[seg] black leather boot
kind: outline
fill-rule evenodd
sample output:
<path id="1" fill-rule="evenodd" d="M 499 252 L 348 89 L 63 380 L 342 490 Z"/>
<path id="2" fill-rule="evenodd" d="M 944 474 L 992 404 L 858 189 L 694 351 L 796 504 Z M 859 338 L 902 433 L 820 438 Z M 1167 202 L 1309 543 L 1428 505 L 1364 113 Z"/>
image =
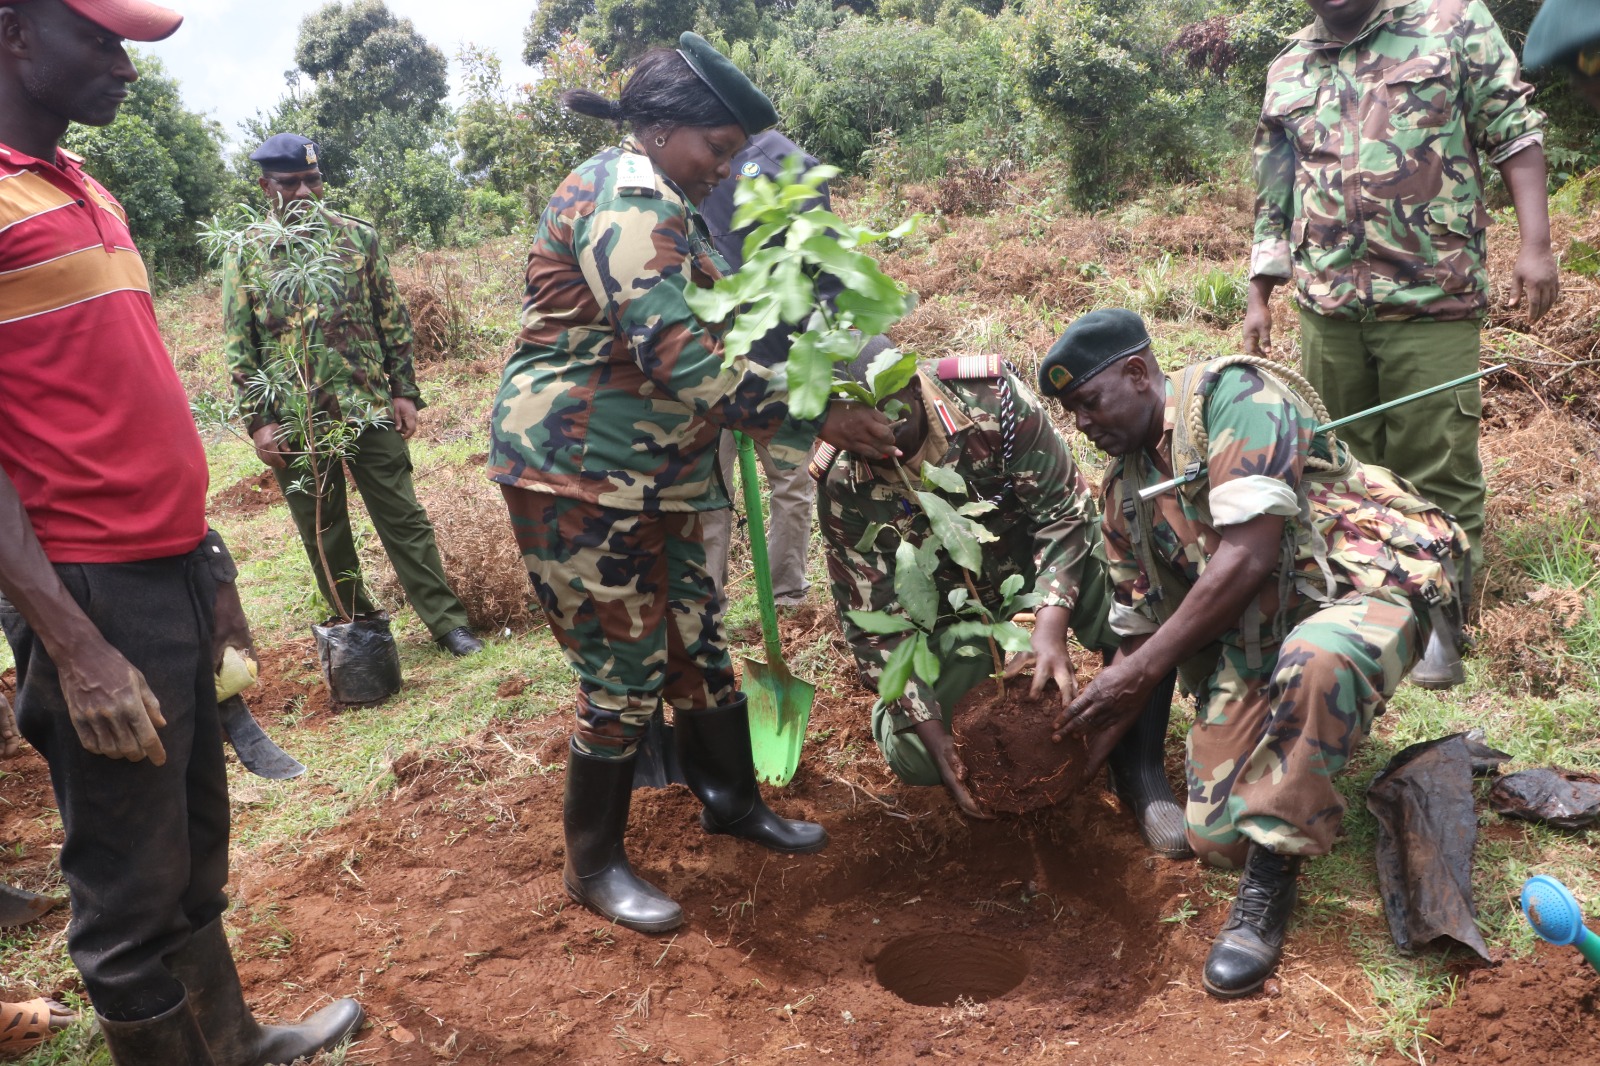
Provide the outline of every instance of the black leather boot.
<path id="1" fill-rule="evenodd" d="M 291 1026 L 260 1025 L 247 1007 L 221 918 L 192 933 L 189 942 L 170 960 L 170 969 L 188 990 L 189 1002 L 217 1066 L 282 1066 L 338 1046 L 358 1031 L 364 1020 L 363 1008 L 353 999 L 340 999 L 302 1022 Z"/>
<path id="2" fill-rule="evenodd" d="M 1113 750 L 1107 763 L 1112 786 L 1126 808 L 1134 814 L 1141 837 L 1152 850 L 1165 857 L 1176 859 L 1192 858 L 1194 854 L 1187 840 L 1183 807 L 1175 800 L 1164 766 L 1165 746 L 1170 708 L 1176 677 L 1174 672 L 1158 683 L 1140 717 Z"/>
<path id="3" fill-rule="evenodd" d="M 1218 998 L 1234 998 L 1258 991 L 1280 962 L 1287 924 L 1297 899 L 1297 880 L 1302 860 L 1300 856 L 1281 856 L 1257 844 L 1251 844 L 1237 895 L 1225 925 L 1215 938 L 1203 970 L 1203 987 Z"/>
<path id="4" fill-rule="evenodd" d="M 154 1018 L 129 1022 L 116 1021 L 96 1016 L 115 1066 L 214 1066 L 214 1061 L 187 998 L 172 1009 Z"/>
<path id="5" fill-rule="evenodd" d="M 635 767 L 635 757 L 617 760 L 589 756 L 570 743 L 563 812 L 566 853 L 563 884 L 571 899 L 624 927 L 647 933 L 667 932 L 683 922 L 682 909 L 666 895 L 633 873 L 625 851 L 624 838 L 629 813 Z"/>
<path id="6" fill-rule="evenodd" d="M 811 853 L 823 850 L 829 839 L 824 827 L 814 823 L 784 819 L 767 807 L 760 794 L 755 775 L 746 700 L 742 692 L 732 701 L 718 707 L 677 716 L 674 725 L 679 764 L 686 782 L 704 806 L 700 819 L 706 832 L 744 838 L 776 851 L 790 853 Z"/>

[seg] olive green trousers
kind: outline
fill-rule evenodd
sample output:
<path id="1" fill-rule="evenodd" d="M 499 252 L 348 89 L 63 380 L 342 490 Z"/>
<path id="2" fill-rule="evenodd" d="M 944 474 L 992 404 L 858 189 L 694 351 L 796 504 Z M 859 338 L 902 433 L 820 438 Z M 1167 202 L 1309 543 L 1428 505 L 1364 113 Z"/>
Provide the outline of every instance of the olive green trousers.
<path id="1" fill-rule="evenodd" d="M 349 518 L 345 469 L 349 470 L 411 606 L 435 638 L 468 624 L 466 611 L 447 583 L 431 523 L 416 497 L 409 451 L 403 437 L 393 428 L 371 427 L 360 434 L 346 463 L 327 468 L 321 510 L 322 549 L 335 578 L 339 605 L 352 616 L 369 613 L 375 609 L 365 590 Z M 293 467 L 273 472 L 293 517 L 324 601 L 335 605 L 317 543 L 317 500 L 310 488 L 310 470 Z"/>
<path id="2" fill-rule="evenodd" d="M 1330 318 L 1300 309 L 1303 372 L 1336 419 L 1477 371 L 1480 351 L 1479 321 L 1356 321 Z M 1411 482 L 1424 497 L 1455 517 L 1470 539 L 1473 563 L 1480 562 L 1486 487 L 1478 448 L 1483 404 L 1478 381 L 1346 425 L 1335 431 L 1359 461 L 1385 467 Z"/>

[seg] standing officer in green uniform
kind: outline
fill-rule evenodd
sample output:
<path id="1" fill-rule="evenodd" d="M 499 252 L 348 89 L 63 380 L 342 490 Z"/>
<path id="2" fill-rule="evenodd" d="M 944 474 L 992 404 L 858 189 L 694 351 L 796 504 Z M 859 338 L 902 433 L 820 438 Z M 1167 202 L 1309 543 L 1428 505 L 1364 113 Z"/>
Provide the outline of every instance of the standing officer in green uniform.
<path id="1" fill-rule="evenodd" d="M 250 157 L 263 169 L 259 184 L 276 211 L 317 211 L 337 235 L 337 249 L 344 268 L 339 289 L 313 304 L 293 307 L 271 295 L 245 263 L 233 258 L 224 265 L 223 291 L 226 358 L 257 455 L 272 469 L 296 523 L 323 598 L 341 612 L 358 618 L 376 611 L 365 590 L 348 516 L 345 479 L 341 465 L 328 471 L 321 507 L 322 549 L 338 585 L 330 590 L 317 546 L 317 500 L 312 493 L 296 489 L 304 474 L 290 465 L 300 442 L 286 439 L 277 414 L 253 385 L 285 336 L 301 332 L 321 361 L 312 370 L 317 406 L 330 405 L 348 417 L 361 410 L 384 419 L 361 432 L 346 462 L 408 599 L 437 642 L 455 656 L 471 655 L 483 648 L 469 628 L 466 611 L 447 583 L 429 517 L 416 498 L 407 441 L 415 432 L 421 401 L 413 370 L 411 321 L 371 225 L 320 205 L 322 181 L 316 144 L 296 134 L 278 134 L 265 141 Z"/>
<path id="2" fill-rule="evenodd" d="M 1062 438 L 1032 394 L 998 356 L 964 356 L 925 366 L 897 397 L 906 407 L 895 438 L 903 467 L 914 479 L 926 464 L 955 472 L 968 486 L 967 502 L 986 500 L 995 506 L 979 518 L 996 539 L 984 549 L 985 570 L 973 582 L 991 613 L 1002 609 L 1000 585 L 1014 574 L 1041 596 L 1032 639 L 1036 697 L 1053 678 L 1066 701 L 1076 693 L 1075 671 L 1066 646 L 1069 626 L 1083 646 L 1109 656 L 1119 644 L 1107 621 L 1111 598 L 1093 496 Z M 875 692 L 887 660 L 906 634 L 870 634 L 851 620 L 848 611 L 881 611 L 895 605 L 896 548 L 902 541 L 918 546 L 929 534 L 929 521 L 892 464 L 847 457 L 820 471 L 819 514 L 832 590 L 843 632 L 854 650 L 862 682 Z M 970 638 L 944 658 L 938 680 L 932 687 L 913 675 L 901 699 L 873 706 L 872 733 L 895 775 L 911 785 L 945 785 L 960 808 L 971 817 L 988 817 L 965 787 L 966 773 L 950 737 L 951 715 L 964 694 L 990 676 L 994 666 L 986 640 Z M 1143 714 L 1109 756 L 1113 783 L 1150 847 L 1169 858 L 1189 857 L 1182 816 L 1165 775 L 1162 761 L 1173 682 L 1170 678 L 1152 689 Z M 933 575 L 941 605 L 957 590 L 966 590 L 966 571 L 946 557 Z M 873 359 L 889 345 L 877 337 L 869 342 L 850 370 L 862 382 Z M 944 627 L 960 621 L 952 612 L 939 620 Z"/>
<path id="3" fill-rule="evenodd" d="M 1547 0 L 1541 6 L 1529 29 L 1523 56 L 1524 68 L 1531 70 L 1557 65 L 1566 69 L 1575 90 L 1596 110 L 1600 112 L 1600 5 L 1586 0 Z"/>
<path id="4" fill-rule="evenodd" d="M 822 825 L 780 817 L 762 799 L 755 775 L 746 698 L 737 684 L 722 623 L 723 607 L 703 549 L 707 513 L 730 506 L 715 466 L 718 435 L 734 428 L 767 445 L 775 462 L 802 466 L 815 438 L 880 455 L 893 451 L 888 420 L 869 406 L 835 401 L 817 420 L 793 418 L 785 364 L 769 367 L 744 356 L 723 361 L 722 324 L 700 320 L 684 297 L 690 286 L 708 287 L 724 272 L 696 206 L 724 179 L 749 136 L 777 122 L 771 102 L 704 39 L 686 31 L 677 50 L 657 49 L 640 58 L 615 101 L 582 89 L 562 94 L 564 107 L 629 128 L 622 141 L 582 162 L 561 182 L 542 214 L 529 256 L 518 346 L 507 361 L 491 417 L 490 477 L 501 486 L 512 528 L 545 616 L 578 680 L 576 727 L 569 748 L 564 807 L 565 889 L 574 900 L 622 926 L 644 932 L 665 932 L 684 920 L 679 904 L 633 871 L 624 846 L 640 737 L 661 706 L 672 707 L 676 750 L 685 781 L 702 803 L 701 827 L 789 854 L 816 853 L 828 842 Z"/>
<path id="5" fill-rule="evenodd" d="M 1040 366 L 1040 391 L 1061 401 L 1082 432 L 1116 460 L 1103 487 L 1102 522 L 1113 588 L 1112 627 L 1122 639 L 1117 656 L 1056 721 L 1059 735 L 1101 730 L 1140 713 L 1153 686 L 1176 667 L 1199 709 L 1188 739 L 1188 838 L 1196 853 L 1215 866 L 1244 869 L 1235 904 L 1204 965 L 1203 986 L 1219 998 L 1243 995 L 1260 988 L 1279 960 L 1302 859 L 1331 850 L 1345 806 L 1332 781 L 1418 656 L 1423 642 L 1454 599 L 1455 560 L 1466 550 L 1461 528 L 1385 469 L 1361 466 L 1333 436 L 1313 431 L 1324 415 L 1314 393 L 1289 369 L 1243 355 L 1199 364 L 1170 379 L 1159 370 L 1141 319 L 1128 310 L 1091 311 L 1070 325 Z M 1139 489 L 1191 470 L 1193 479 L 1141 501 Z"/>
<path id="6" fill-rule="evenodd" d="M 1528 103 L 1533 90 L 1519 75 L 1517 61 L 1482 0 L 1308 0 L 1316 17 L 1271 65 L 1256 140 L 1257 214 L 1244 342 L 1246 352 L 1259 355 L 1271 349 L 1271 290 L 1293 276 L 1298 288 L 1303 369 L 1335 419 L 1470 373 L 1478 367 L 1480 324 L 1489 303 L 1482 160 L 1498 168 L 1515 205 L 1521 241 L 1508 304 L 1527 307 L 1530 322 L 1542 317 L 1559 293 L 1558 271 L 1550 249 L 1542 114 Z M 1478 449 L 1481 397 L 1476 382 L 1348 426 L 1343 432 L 1355 458 L 1391 468 L 1460 520 L 1479 558 L 1486 490 Z M 1465 676 L 1452 648 L 1436 634 L 1412 680 L 1427 687 L 1450 687 Z"/>

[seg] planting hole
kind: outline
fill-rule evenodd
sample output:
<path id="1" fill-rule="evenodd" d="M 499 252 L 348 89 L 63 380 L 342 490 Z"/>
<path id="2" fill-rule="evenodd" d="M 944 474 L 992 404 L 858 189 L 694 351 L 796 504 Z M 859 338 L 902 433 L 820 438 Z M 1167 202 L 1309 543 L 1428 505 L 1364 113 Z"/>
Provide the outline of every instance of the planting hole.
<path id="1" fill-rule="evenodd" d="M 984 1002 L 1012 991 L 1027 975 L 1030 965 L 1025 952 L 1002 941 L 974 934 L 949 933 L 945 934 L 915 934 L 892 941 L 881 950 L 875 962 L 875 974 L 880 985 L 903 1000 L 921 1006 L 948 1006 L 963 998 L 972 1002 Z"/>

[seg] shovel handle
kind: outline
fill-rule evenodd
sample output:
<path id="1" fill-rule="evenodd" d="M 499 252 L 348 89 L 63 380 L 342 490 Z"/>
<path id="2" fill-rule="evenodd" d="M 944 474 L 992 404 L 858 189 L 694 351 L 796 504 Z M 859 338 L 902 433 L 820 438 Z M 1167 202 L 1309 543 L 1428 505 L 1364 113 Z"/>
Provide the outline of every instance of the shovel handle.
<path id="1" fill-rule="evenodd" d="M 765 530 L 765 514 L 759 486 L 756 457 L 752 440 L 741 433 L 735 432 L 753 568 L 757 589 L 764 645 L 769 665 L 782 662 L 774 595 L 770 570 Z"/>

